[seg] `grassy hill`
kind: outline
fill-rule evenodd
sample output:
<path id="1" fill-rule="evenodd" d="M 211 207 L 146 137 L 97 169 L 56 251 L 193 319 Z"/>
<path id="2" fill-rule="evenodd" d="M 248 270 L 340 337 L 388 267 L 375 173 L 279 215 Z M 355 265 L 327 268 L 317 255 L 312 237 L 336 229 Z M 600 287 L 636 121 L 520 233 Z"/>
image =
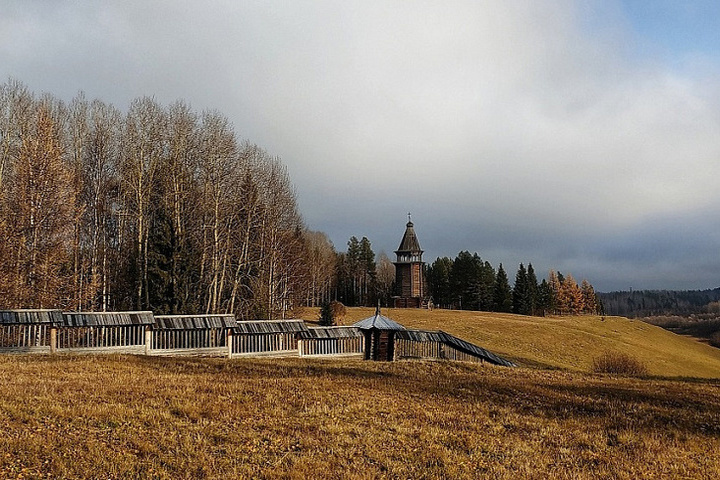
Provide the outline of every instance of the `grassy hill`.
<path id="1" fill-rule="evenodd" d="M 522 478 L 625 479 L 648 478 L 713 478 L 720 469 L 720 386 L 719 382 L 604 377 L 576 372 L 501 367 L 453 362 L 365 362 L 357 360 L 261 359 L 198 359 L 157 357 L 1 355 L 0 360 L 0 478 L 338 478 L 361 479 L 388 478 Z"/>
<path id="2" fill-rule="evenodd" d="M 407 327 L 434 330 L 443 330 L 479 345 L 523 365 L 565 369 L 577 371 L 588 371 L 594 358 L 607 351 L 631 354 L 647 365 L 650 375 L 674 377 L 720 378 L 720 349 L 714 348 L 688 337 L 680 336 L 644 322 L 618 317 L 581 316 L 577 317 L 533 317 L 505 314 L 465 311 L 406 309 L 383 309 L 382 313 Z M 349 324 L 374 314 L 374 308 L 349 308 L 341 324 Z M 307 320 L 317 320 L 317 310 L 305 309 L 301 316 Z"/>

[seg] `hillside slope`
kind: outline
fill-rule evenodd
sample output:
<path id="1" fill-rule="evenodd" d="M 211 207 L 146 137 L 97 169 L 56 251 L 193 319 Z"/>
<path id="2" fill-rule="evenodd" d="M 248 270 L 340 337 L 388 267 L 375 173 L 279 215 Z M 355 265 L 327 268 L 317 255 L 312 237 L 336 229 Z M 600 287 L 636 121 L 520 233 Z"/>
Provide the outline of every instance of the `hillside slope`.
<path id="1" fill-rule="evenodd" d="M 720 424 L 720 382 L 617 378 L 573 372 L 501 367 L 455 362 L 368 362 L 344 359 L 207 359 L 130 356 L 2 355 L 0 359 L 0 432 L 0 478 L 156 478 L 160 479 L 233 478 L 294 479 L 376 479 L 380 478 L 445 479 L 586 479 L 715 478 L 720 468 Z"/>
<path id="2" fill-rule="evenodd" d="M 582 316 L 576 317 L 534 317 L 495 313 L 466 311 L 409 309 L 383 309 L 383 314 L 410 328 L 437 330 L 441 329 L 513 360 L 523 365 L 584 371 L 588 371 L 594 358 L 608 351 L 629 353 L 646 364 L 651 375 L 674 377 L 720 378 L 720 350 L 640 321 L 619 317 Z M 373 314 L 373 308 L 348 308 L 346 317 L 339 323 L 347 325 Z M 306 320 L 317 320 L 316 309 L 306 309 L 301 316 Z"/>

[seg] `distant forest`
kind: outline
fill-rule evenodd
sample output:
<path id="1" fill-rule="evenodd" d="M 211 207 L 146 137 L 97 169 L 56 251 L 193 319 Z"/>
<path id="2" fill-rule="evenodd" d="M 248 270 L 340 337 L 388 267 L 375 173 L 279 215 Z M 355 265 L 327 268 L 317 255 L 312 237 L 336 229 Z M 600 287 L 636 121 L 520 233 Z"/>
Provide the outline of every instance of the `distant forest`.
<path id="1" fill-rule="evenodd" d="M 671 315 L 684 316 L 695 314 L 709 313 L 707 309 L 712 309 L 712 303 L 720 301 L 720 287 L 716 289 L 684 291 L 659 290 L 620 291 L 598 294 L 604 306 L 606 314 L 633 317 L 667 316 Z"/>

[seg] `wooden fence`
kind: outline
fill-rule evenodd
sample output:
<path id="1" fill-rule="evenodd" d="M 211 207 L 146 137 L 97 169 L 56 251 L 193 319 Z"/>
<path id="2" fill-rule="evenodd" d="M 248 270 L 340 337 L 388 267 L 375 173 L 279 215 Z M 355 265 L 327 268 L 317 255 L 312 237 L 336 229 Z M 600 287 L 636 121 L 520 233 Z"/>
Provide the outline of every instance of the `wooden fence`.
<path id="1" fill-rule="evenodd" d="M 15 325 L 0 325 L 0 352 L 28 352 L 49 353 L 51 349 L 50 337 L 51 327 L 49 324 L 17 324 Z"/>
<path id="2" fill-rule="evenodd" d="M 298 352 L 300 356 L 346 356 L 362 358 L 364 350 L 364 335 L 358 328 L 352 327 L 319 327 L 315 328 L 310 328 L 303 332 L 298 332 Z"/>
<path id="3" fill-rule="evenodd" d="M 35 309 L 31 310 L 22 310 L 0 311 L 0 352 L 41 353 L 50 353 L 54 348 L 52 328 L 62 320 L 62 313 L 58 310 Z"/>
<path id="4" fill-rule="evenodd" d="M 298 349 L 297 332 L 306 331 L 307 327 L 302 320 L 272 320 L 268 321 L 245 321 L 237 322 L 238 327 L 232 331 L 232 351 L 231 356 L 295 356 L 299 354 Z"/>
<path id="5" fill-rule="evenodd" d="M 358 327 L 330 327 L 308 328 L 302 320 L 236 321 L 232 315 L 197 315 L 153 316 L 152 312 L 95 312 L 65 313 L 55 310 L 16 310 L 0 312 L 0 352 L 33 353 L 76 352 L 99 353 L 124 353 L 154 355 L 208 355 L 233 357 L 260 356 L 364 357 L 368 331 Z M 488 362 L 496 365 L 511 366 L 515 364 L 478 346 L 441 331 L 396 330 L 388 339 L 388 360 L 413 359 L 428 359 Z"/>
<path id="6" fill-rule="evenodd" d="M 227 356 L 231 355 L 228 338 L 232 330 L 237 328 L 237 322 L 232 314 L 225 315 L 177 315 L 155 316 L 155 324 L 152 336 L 151 348 L 148 353 L 152 355 L 194 355 Z"/>

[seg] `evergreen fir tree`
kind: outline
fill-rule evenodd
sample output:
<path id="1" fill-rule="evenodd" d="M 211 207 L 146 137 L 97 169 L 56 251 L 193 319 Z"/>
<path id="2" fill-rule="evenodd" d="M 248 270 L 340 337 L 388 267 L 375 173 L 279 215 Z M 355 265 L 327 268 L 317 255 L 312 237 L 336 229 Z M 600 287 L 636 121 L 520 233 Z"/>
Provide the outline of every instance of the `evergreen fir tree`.
<path id="1" fill-rule="evenodd" d="M 538 289 L 537 314 L 544 316 L 549 313 L 553 313 L 555 309 L 554 304 L 554 295 L 553 290 L 550 284 L 544 279 L 543 279 Z"/>
<path id="2" fill-rule="evenodd" d="M 319 326 L 333 326 L 335 323 L 334 314 L 331 303 L 328 301 L 326 301 L 321 304 L 319 319 Z"/>
<path id="3" fill-rule="evenodd" d="M 493 310 L 497 312 L 505 312 L 509 313 L 512 312 L 512 293 L 507 275 L 501 263 L 498 269 L 495 280 L 493 302 Z"/>
<path id="4" fill-rule="evenodd" d="M 528 280 L 527 272 L 523 264 L 521 263 L 517 272 L 513 292 L 513 312 L 517 314 L 526 315 L 530 315 L 532 312 L 532 305 Z"/>
<path id="5" fill-rule="evenodd" d="M 531 263 L 529 263 L 527 269 L 528 300 L 530 308 L 530 315 L 536 315 L 538 310 L 538 283 L 537 278 Z"/>

